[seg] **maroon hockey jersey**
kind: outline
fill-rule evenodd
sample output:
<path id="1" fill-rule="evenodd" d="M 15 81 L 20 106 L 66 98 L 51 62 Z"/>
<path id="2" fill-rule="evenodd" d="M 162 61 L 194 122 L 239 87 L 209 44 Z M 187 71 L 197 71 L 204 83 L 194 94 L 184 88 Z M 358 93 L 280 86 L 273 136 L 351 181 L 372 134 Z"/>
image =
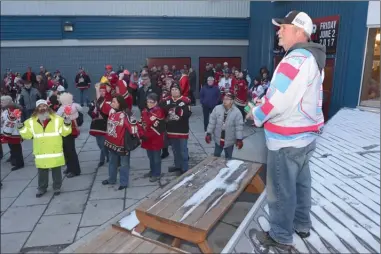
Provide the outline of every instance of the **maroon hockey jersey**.
<path id="1" fill-rule="evenodd" d="M 108 115 L 107 127 L 107 131 L 105 143 L 105 146 L 109 149 L 123 156 L 129 153 L 125 149 L 125 135 L 127 130 L 131 134 L 137 134 L 138 132 L 137 125 L 136 121 L 129 117 L 127 115 L 125 112 L 119 111 L 114 110 L 107 102 L 103 102 L 100 106 L 101 110 L 104 114 Z"/>
<path id="2" fill-rule="evenodd" d="M 241 106 L 246 106 L 248 98 L 248 86 L 246 80 L 242 79 L 233 79 L 232 82 L 230 89 L 230 93 L 232 93 L 233 94 L 235 99 L 234 100 L 236 105 Z"/>

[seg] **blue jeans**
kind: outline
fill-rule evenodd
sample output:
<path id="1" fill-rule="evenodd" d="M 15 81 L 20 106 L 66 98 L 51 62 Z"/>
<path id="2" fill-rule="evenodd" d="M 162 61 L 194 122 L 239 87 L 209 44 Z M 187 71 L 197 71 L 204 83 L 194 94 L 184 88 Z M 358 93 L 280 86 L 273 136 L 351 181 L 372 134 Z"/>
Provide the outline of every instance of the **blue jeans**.
<path id="1" fill-rule="evenodd" d="M 151 175 L 154 176 L 159 177 L 161 174 L 161 150 L 147 150 L 147 155 L 149 159 L 150 163 L 150 165 Z"/>
<path id="2" fill-rule="evenodd" d="M 86 104 L 89 102 L 87 94 L 87 89 L 80 89 L 80 104 L 83 105 L 84 105 L 84 103 L 86 102 Z M 85 102 L 84 101 L 84 100 L 87 100 Z"/>
<path id="3" fill-rule="evenodd" d="M 107 157 L 107 158 L 109 157 L 109 153 L 108 149 L 104 146 L 105 138 L 105 136 L 95 136 L 97 144 L 100 150 L 100 162 L 105 162 L 105 158 Z"/>
<path id="4" fill-rule="evenodd" d="M 110 161 L 109 162 L 109 178 L 108 180 L 110 184 L 115 184 L 116 182 L 118 167 L 118 160 L 120 157 L 120 162 L 121 164 L 119 173 L 120 175 L 120 186 L 128 186 L 129 180 L 130 160 L 130 153 L 124 156 L 121 156 L 115 152 L 111 150 L 109 150 Z"/>
<path id="5" fill-rule="evenodd" d="M 266 185 L 268 207 L 269 207 L 270 236 L 279 243 L 284 244 L 292 244 L 294 230 L 301 232 L 309 232 L 311 225 L 310 213 L 311 205 L 311 177 L 309 165 L 309 161 L 316 147 L 316 141 L 303 148 L 297 148 L 289 147 L 274 151 L 269 150 L 267 160 L 267 187 Z"/>
<path id="6" fill-rule="evenodd" d="M 223 150 L 225 154 L 225 158 L 228 159 L 232 159 L 233 149 L 234 149 L 234 145 L 224 148 L 219 145 L 216 142 L 215 145 L 214 156 L 219 157 L 220 157 Z"/>
<path id="7" fill-rule="evenodd" d="M 187 171 L 189 167 L 188 162 L 188 154 L 187 139 L 178 139 L 170 138 L 169 140 L 171 147 L 172 145 L 172 149 L 174 156 L 174 163 L 176 168 L 181 168 L 183 172 Z"/>

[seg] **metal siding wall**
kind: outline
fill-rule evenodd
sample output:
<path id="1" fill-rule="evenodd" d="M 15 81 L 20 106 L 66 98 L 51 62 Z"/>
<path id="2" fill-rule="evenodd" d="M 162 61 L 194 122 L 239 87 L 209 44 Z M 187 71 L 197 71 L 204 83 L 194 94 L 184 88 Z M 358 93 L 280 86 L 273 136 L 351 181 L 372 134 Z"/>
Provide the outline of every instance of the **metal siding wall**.
<path id="1" fill-rule="evenodd" d="M 57 68 L 61 71 L 64 77 L 68 79 L 69 87 L 69 91 L 78 96 L 78 91 L 74 88 L 73 81 L 80 65 L 89 71 L 93 84 L 99 80 L 104 71 L 105 64 L 112 64 L 116 70 L 121 63 L 131 71 L 134 70 L 140 70 L 141 66 L 144 65 L 147 58 L 162 57 L 191 57 L 191 63 L 197 73 L 199 69 L 199 57 L 241 57 L 242 61 L 242 68 L 247 68 L 247 64 L 248 46 L 117 46 L 113 47 L 107 46 L 103 47 L 51 47 L 29 48 L 1 48 L 1 71 L 3 72 L 6 68 L 10 68 L 15 72 L 25 73 L 27 66 L 31 66 L 33 71 L 38 72 L 39 65 L 44 65 L 48 71 L 54 72 Z M 90 99 L 96 94 L 92 89 L 90 91 Z"/>
<path id="2" fill-rule="evenodd" d="M 72 17 L 62 18 L 63 22 L 70 21 L 74 23 L 74 33 L 64 33 L 64 38 L 71 39 L 109 39 L 113 38 L 134 39 L 222 39 L 247 39 L 249 31 L 249 19 L 231 18 L 205 18 L 183 17 L 93 17 Z"/>
<path id="3" fill-rule="evenodd" d="M 17 40 L 44 39 L 61 39 L 62 37 L 61 19 L 58 17 L 27 17 L 5 16 L 0 17 L 1 40 Z"/>
<path id="4" fill-rule="evenodd" d="M 55 15 L 59 16 L 66 15 L 75 16 L 90 15 L 97 15 L 106 16 L 110 15 L 117 16 L 182 16 L 205 17 L 238 17 L 242 18 L 249 17 L 249 9 L 250 1 L 246 0 L 235 0 L 213 1 L 206 0 L 202 1 L 148 1 L 143 1 L 54 1 L 1 1 L 1 15 Z"/>
<path id="5" fill-rule="evenodd" d="M 366 22 L 367 18 L 368 2 L 363 2 L 319 1 L 310 2 L 306 1 L 300 2 L 296 1 L 292 2 L 289 1 L 285 2 L 282 1 L 273 3 L 272 14 L 269 10 L 267 19 L 271 22 L 271 17 L 284 17 L 290 10 L 298 10 L 306 12 L 313 18 L 335 15 L 340 15 L 339 34 L 336 57 L 334 82 L 333 87 L 330 109 L 330 117 L 343 107 L 356 107 L 357 105 L 361 79 L 362 67 L 366 37 Z M 256 3 L 251 3 L 251 14 L 265 12 L 262 10 L 255 12 Z M 252 32 L 256 29 L 252 27 L 260 26 L 264 24 L 257 25 L 251 20 Z M 256 41 L 250 42 L 250 47 L 258 47 Z M 271 37 L 267 42 L 272 47 L 273 42 Z M 271 61 L 262 63 L 272 66 L 272 58 Z M 261 45 L 266 44 L 264 41 Z M 250 34 L 250 41 L 252 37 Z M 266 19 L 265 15 L 263 18 Z"/>
<path id="6" fill-rule="evenodd" d="M 261 67 L 265 65 L 270 71 L 272 68 L 272 57 L 273 43 L 274 29 L 271 20 L 273 9 L 273 3 L 264 1 L 262 2 L 251 2 L 250 8 L 251 18 L 250 23 L 249 46 L 249 71 L 252 77 L 257 76 Z"/>
<path id="7" fill-rule="evenodd" d="M 15 17 L 5 16 L 1 16 L 1 36 L 2 40 L 7 40 L 62 39 L 248 39 L 249 27 L 249 19 L 245 18 L 206 18 L 184 17 L 104 17 L 100 16 L 64 17 L 49 17 L 19 16 Z M 63 26 L 66 21 L 72 22 L 74 26 L 74 32 L 63 32 Z"/>

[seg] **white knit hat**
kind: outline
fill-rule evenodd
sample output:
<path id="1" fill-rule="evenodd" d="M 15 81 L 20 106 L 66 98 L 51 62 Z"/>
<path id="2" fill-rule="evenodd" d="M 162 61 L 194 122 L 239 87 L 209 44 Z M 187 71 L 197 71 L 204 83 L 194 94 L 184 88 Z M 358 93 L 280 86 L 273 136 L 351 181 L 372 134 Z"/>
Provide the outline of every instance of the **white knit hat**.
<path id="1" fill-rule="evenodd" d="M 46 100 L 41 99 L 36 102 L 36 107 L 37 107 L 42 104 L 44 104 L 48 106 L 48 104 Z"/>

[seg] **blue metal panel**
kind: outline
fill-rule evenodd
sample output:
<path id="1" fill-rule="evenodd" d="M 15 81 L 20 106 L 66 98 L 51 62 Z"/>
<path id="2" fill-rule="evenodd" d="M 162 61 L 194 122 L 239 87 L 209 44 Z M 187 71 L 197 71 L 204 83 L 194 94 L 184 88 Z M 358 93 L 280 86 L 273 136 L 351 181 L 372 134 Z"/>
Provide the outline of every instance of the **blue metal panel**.
<path id="1" fill-rule="evenodd" d="M 69 17 L 63 18 L 63 22 L 69 21 L 74 23 L 74 33 L 64 33 L 64 38 L 87 39 L 111 39 L 115 38 L 136 39 L 248 39 L 249 27 L 249 19 L 233 18 L 205 18 L 183 17 Z"/>
<path id="2" fill-rule="evenodd" d="M 10 17 L 6 16 L 1 18 L 2 40 L 35 39 L 61 39 L 61 35 L 65 39 L 248 39 L 249 29 L 249 18 L 207 18 L 185 17 L 131 17 L 133 16 L 121 17 L 89 16 L 63 17 L 51 17 L 47 16 L 39 17 L 26 16 Z M 68 21 L 74 25 L 74 32 L 62 32 L 64 23 Z"/>
<path id="3" fill-rule="evenodd" d="M 272 53 L 273 49 L 274 29 L 271 21 L 273 10 L 274 5 L 268 1 L 263 1 L 259 2 L 251 2 L 250 8 L 251 18 L 250 22 L 249 47 L 249 58 L 248 56 L 249 70 L 251 76 L 257 76 L 261 67 L 265 65 L 270 71 L 272 68 Z"/>
<path id="4" fill-rule="evenodd" d="M 272 9 L 266 10 L 256 8 L 261 3 L 251 2 L 251 30 L 255 32 L 258 26 L 263 26 L 263 24 L 253 23 L 253 17 L 260 14 L 262 18 L 271 22 L 271 18 L 276 17 L 284 17 L 290 10 L 298 10 L 306 12 L 313 18 L 336 15 L 340 15 L 340 20 L 335 69 L 333 88 L 330 109 L 330 115 L 334 114 L 342 107 L 356 107 L 357 103 L 361 80 L 362 68 L 367 29 L 366 24 L 368 5 L 367 1 L 362 2 L 321 1 L 286 1 L 288 2 L 281 1 L 272 3 Z M 272 47 L 273 43 L 272 38 L 267 36 L 264 41 L 259 43 L 259 47 L 265 47 L 266 43 Z M 256 50 L 251 47 L 258 47 L 258 41 L 253 41 L 251 36 L 249 52 Z M 269 61 L 261 63 L 266 64 L 271 67 L 272 63 L 272 59 Z M 264 61 L 266 57 L 258 59 Z"/>
<path id="5" fill-rule="evenodd" d="M 52 17 L 30 16 L 1 16 L 0 18 L 1 40 L 30 40 L 53 39 L 62 39 L 62 35 L 61 20 L 59 17 Z"/>

